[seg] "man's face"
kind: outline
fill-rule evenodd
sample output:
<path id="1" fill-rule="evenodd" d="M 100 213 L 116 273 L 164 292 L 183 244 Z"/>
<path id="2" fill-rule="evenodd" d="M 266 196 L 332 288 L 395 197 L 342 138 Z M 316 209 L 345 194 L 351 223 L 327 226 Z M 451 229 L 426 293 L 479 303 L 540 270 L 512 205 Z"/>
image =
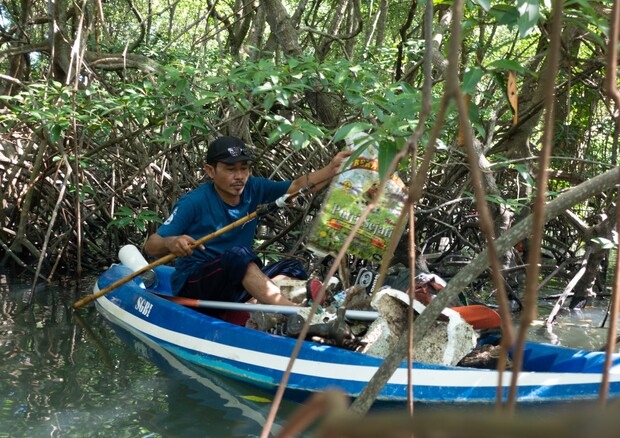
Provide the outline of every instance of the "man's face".
<path id="1" fill-rule="evenodd" d="M 246 183 L 250 175 L 250 169 L 249 162 L 243 161 L 231 164 L 218 162 L 213 165 L 205 165 L 205 170 L 214 183 L 216 189 L 224 201 L 230 203 L 236 203 L 243 192 Z"/>

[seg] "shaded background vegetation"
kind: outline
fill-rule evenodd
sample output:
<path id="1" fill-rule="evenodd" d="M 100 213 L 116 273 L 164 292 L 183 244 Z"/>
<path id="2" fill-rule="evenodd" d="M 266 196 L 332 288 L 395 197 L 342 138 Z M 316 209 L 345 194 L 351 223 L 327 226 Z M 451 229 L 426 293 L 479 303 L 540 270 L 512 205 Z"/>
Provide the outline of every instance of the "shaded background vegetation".
<path id="1" fill-rule="evenodd" d="M 382 148 L 382 160 L 390 160 L 416 129 L 422 107 L 423 57 L 425 51 L 432 53 L 432 107 L 436 110 L 445 87 L 447 62 L 459 62 L 461 89 L 468 95 L 475 145 L 498 235 L 530 212 L 542 133 L 544 78 L 549 66 L 549 11 L 545 3 L 532 0 L 466 2 L 460 59 L 447 60 L 452 12 L 449 2 L 436 4 L 431 20 L 424 20 L 424 5 L 414 1 L 298 0 L 174 2 L 119 0 L 70 1 L 4 0 L 0 6 L 0 204 L 0 259 L 3 266 L 34 272 L 47 280 L 98 269 L 114 261 L 118 247 L 130 241 L 140 246 L 178 197 L 203 181 L 202 161 L 208 142 L 219 135 L 238 135 L 255 148 L 259 157 L 254 174 L 278 178 L 294 178 L 327 163 L 348 132 L 368 131 Z M 612 3 L 580 0 L 565 2 L 559 74 L 555 77 L 556 100 L 554 147 L 549 187 L 552 197 L 616 165 L 618 129 L 613 119 L 617 110 L 604 91 L 608 20 Z M 416 213 L 416 241 L 420 260 L 427 268 L 449 277 L 484 247 L 473 200 L 471 176 L 454 108 L 448 112 Z M 579 275 L 575 290 L 582 304 L 593 294 L 603 292 L 615 222 L 615 198 L 608 192 L 570 209 L 547 226 L 543 245 L 545 281 L 554 278 L 564 284 Z M 305 232 L 320 203 L 319 195 L 268 219 L 260 237 L 264 248 L 302 255 Z M 528 245 L 526 241 L 501 259 L 508 287 L 518 294 Z M 432 110 L 418 147 L 421 156 L 435 119 Z M 415 164 L 410 159 L 400 162 L 400 176 L 408 182 Z M 406 261 L 407 244 L 404 238 L 394 263 Z M 425 32 L 433 37 L 425 44 Z"/>

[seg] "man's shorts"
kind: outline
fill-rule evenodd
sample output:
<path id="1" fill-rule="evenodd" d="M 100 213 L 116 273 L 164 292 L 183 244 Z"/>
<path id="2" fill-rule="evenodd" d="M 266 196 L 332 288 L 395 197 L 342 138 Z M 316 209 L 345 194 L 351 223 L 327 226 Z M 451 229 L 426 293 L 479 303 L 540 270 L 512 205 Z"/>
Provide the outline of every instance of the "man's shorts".
<path id="1" fill-rule="evenodd" d="M 236 302 L 245 302 L 252 298 L 242 285 L 242 280 L 250 263 L 256 263 L 265 275 L 272 278 L 278 275 L 282 275 L 303 280 L 308 278 L 301 262 L 289 259 L 284 259 L 264 267 L 261 261 L 253 251 L 243 247 L 234 247 L 223 253 L 217 258 L 200 266 L 190 275 L 179 295 L 185 297 L 204 300 Z"/>

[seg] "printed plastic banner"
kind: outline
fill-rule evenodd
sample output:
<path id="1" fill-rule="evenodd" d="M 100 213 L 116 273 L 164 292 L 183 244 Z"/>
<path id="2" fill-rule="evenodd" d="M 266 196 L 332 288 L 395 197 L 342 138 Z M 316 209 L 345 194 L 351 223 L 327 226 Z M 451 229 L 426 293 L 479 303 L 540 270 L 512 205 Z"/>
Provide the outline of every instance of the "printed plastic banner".
<path id="1" fill-rule="evenodd" d="M 380 182 L 378 167 L 378 146 L 371 142 L 366 148 L 353 162 L 350 169 L 339 174 L 332 182 L 322 208 L 316 219 L 308 241 L 308 248 L 319 254 L 325 254 L 338 251 L 342 246 L 365 209 L 376 196 Z M 347 253 L 366 260 L 381 261 L 385 253 L 387 246 L 395 231 L 395 224 L 404 206 L 406 187 L 397 175 L 393 173 L 375 208 L 368 216 L 357 233 Z M 365 134 L 358 134 L 346 140 L 349 147 L 361 146 L 372 140 Z"/>

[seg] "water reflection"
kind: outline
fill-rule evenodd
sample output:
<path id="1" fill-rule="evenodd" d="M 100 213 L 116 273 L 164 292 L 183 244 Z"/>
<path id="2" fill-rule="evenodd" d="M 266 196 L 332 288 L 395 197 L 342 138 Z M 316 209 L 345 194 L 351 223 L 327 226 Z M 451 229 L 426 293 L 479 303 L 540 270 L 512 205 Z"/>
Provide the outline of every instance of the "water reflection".
<path id="1" fill-rule="evenodd" d="M 606 342 L 608 331 L 608 326 L 602 327 L 607 311 L 607 300 L 597 300 L 589 307 L 572 311 L 566 310 L 561 310 L 552 326 L 546 326 L 546 319 L 555 303 L 541 303 L 538 310 L 539 316 L 532 324 L 528 332 L 528 339 L 537 341 L 589 350 L 597 350 L 603 347 Z"/>
<path id="2" fill-rule="evenodd" d="M 161 369 L 169 377 L 168 404 L 168 413 L 157 421 L 163 429 L 181 430 L 185 433 L 194 432 L 200 434 L 205 433 L 195 421 L 196 416 L 204 415 L 204 406 L 210 406 L 209 416 L 221 420 L 210 424 L 209 431 L 213 436 L 248 436 L 259 433 L 266 420 L 272 395 L 268 393 L 233 380 L 214 375 L 174 356 L 147 338 L 135 336 L 123 328 L 110 324 L 119 338 Z M 188 414 L 186 404 L 182 402 L 188 399 L 196 400 L 193 411 L 196 415 Z M 281 428 L 277 425 L 271 430 L 275 433 Z"/>
<path id="3" fill-rule="evenodd" d="M 39 436 L 162 436 L 243 437 L 259 435 L 270 407 L 270 395 L 238 382 L 229 382 L 216 377 L 201 374 L 130 336 L 123 343 L 92 307 L 81 309 L 75 318 L 71 305 L 76 299 L 74 291 L 53 286 L 43 287 L 34 294 L 31 306 L 26 307 L 21 300 L 32 283 L 18 280 L 10 282 L 0 274 L 0 437 Z M 275 422 L 280 422 L 297 406 L 286 401 Z"/>

